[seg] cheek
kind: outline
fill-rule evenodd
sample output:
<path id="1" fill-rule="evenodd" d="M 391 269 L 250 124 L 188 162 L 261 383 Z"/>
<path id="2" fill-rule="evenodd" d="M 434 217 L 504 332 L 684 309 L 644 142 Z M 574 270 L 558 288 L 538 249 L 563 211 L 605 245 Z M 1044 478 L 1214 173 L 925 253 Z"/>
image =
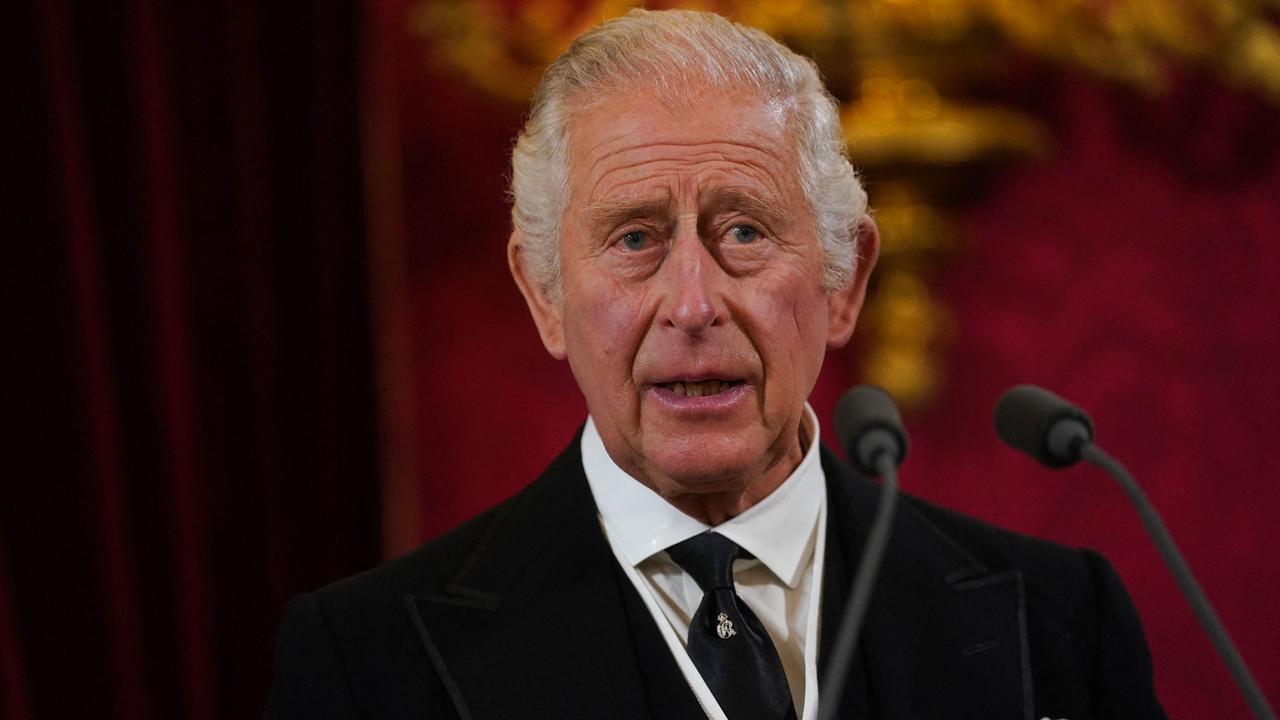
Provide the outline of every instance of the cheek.
<path id="1" fill-rule="evenodd" d="M 775 390 L 789 395 L 795 393 L 807 394 L 815 380 L 825 355 L 826 345 L 826 329 L 828 309 L 825 295 L 810 282 L 780 283 L 754 294 L 752 316 L 760 322 L 760 331 L 757 341 L 766 359 L 773 366 L 766 368 Z"/>
<path id="2" fill-rule="evenodd" d="M 793 305 L 793 317 L 807 351 L 820 359 L 825 355 L 827 330 L 830 310 L 825 293 L 809 290 Z"/>
<path id="3" fill-rule="evenodd" d="M 583 283 L 578 292 L 566 300 L 566 332 L 569 343 L 569 359 L 577 374 L 579 369 L 588 370 L 590 375 L 598 379 L 608 379 L 615 385 L 621 378 L 630 376 L 637 349 L 647 326 L 643 309 L 643 297 L 612 282 Z M 587 359 L 592 368 L 579 368 L 579 364 Z"/>

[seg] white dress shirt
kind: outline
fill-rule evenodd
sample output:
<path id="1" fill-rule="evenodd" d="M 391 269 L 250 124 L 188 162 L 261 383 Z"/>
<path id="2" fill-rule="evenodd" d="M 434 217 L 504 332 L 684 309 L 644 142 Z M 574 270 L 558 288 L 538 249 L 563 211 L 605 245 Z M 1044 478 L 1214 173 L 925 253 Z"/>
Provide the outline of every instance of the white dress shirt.
<path id="1" fill-rule="evenodd" d="M 812 409 L 806 404 L 800 439 L 807 446 L 800 464 L 778 488 L 740 515 L 713 528 L 751 553 L 756 559 L 735 561 L 733 572 L 738 594 L 759 618 L 778 651 L 799 719 L 810 720 L 817 715 L 817 649 L 826 525 L 826 487 L 818 452 L 818 421 Z M 599 519 L 613 552 L 655 620 L 682 673 L 709 718 L 724 720 L 726 716 L 686 652 L 689 625 L 704 594 L 696 583 L 666 554 L 665 549 L 713 527 L 683 513 L 625 472 L 609 457 L 592 419 L 588 418 L 581 442 L 583 466 L 599 512 Z"/>

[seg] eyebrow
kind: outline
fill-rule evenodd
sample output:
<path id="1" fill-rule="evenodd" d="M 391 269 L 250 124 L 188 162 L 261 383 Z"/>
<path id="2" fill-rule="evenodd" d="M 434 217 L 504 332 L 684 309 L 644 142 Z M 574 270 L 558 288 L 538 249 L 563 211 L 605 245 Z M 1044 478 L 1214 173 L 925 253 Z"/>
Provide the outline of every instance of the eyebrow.
<path id="1" fill-rule="evenodd" d="M 635 219 L 664 217 L 670 214 L 670 200 L 666 198 L 656 198 L 646 200 L 606 202 L 594 204 L 584 210 L 592 227 L 601 227 L 612 228 Z"/>
<path id="2" fill-rule="evenodd" d="M 726 209 L 736 209 L 758 218 L 767 225 L 774 227 L 782 227 L 789 221 L 789 215 L 781 204 L 766 198 L 748 189 L 739 187 L 727 187 L 713 190 L 706 201 L 701 204 L 700 213 L 722 211 Z M 642 218 L 661 218 L 670 215 L 670 197 L 638 200 L 605 201 L 588 206 L 584 211 L 592 227 L 613 228 L 630 221 Z"/>
<path id="3" fill-rule="evenodd" d="M 731 208 L 743 211 L 759 219 L 766 224 L 775 227 L 785 226 L 789 219 L 789 215 L 780 203 L 759 195 L 748 189 L 737 187 L 715 189 L 703 207 L 703 211 L 717 211 Z"/>

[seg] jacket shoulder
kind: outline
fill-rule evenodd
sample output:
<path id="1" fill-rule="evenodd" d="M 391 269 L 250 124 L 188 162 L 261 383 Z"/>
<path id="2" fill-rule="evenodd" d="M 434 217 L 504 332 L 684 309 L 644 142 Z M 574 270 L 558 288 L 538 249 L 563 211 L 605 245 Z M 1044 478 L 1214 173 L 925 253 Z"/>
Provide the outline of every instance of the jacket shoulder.
<path id="1" fill-rule="evenodd" d="M 379 566 L 334 582 L 314 592 L 320 602 L 328 606 L 364 605 L 382 600 L 392 601 L 399 607 L 404 595 L 414 593 L 428 593 L 441 590 L 457 575 L 474 552 L 483 545 L 488 536 L 520 496 L 516 495 L 496 505 L 440 536 L 401 556 Z"/>
<path id="2" fill-rule="evenodd" d="M 1014 571 L 1020 574 L 1025 614 L 1021 621 L 1029 638 L 1029 659 L 1035 672 L 1036 695 L 1042 700 L 1088 697 L 1098 717 L 1164 718 L 1155 693 L 1151 659 L 1137 611 L 1115 570 L 1105 558 L 1093 550 L 1070 547 L 1006 529 L 913 497 L 904 499 L 903 507 L 993 572 Z"/>
<path id="3" fill-rule="evenodd" d="M 970 571 L 981 569 L 987 574 L 1013 570 L 1032 576 L 1056 577 L 1065 583 L 1073 579 L 1086 580 L 1088 573 L 1088 552 L 1010 530 L 903 492 L 896 510 L 892 538 L 917 550 L 928 548 L 930 554 L 943 556 L 958 567 L 968 566 Z M 855 522 L 870 525 L 872 512 L 879 502 L 883 487 L 860 474 L 824 446 L 822 450 L 822 461 L 829 487 L 829 496 L 853 515 Z"/>
<path id="4" fill-rule="evenodd" d="M 284 613 L 277 641 L 276 677 L 266 717 L 274 720 L 308 717 L 374 717 L 397 718 L 420 717 L 456 718 L 453 704 L 435 672 L 405 606 L 405 597 L 417 593 L 430 593 L 446 585 L 510 505 L 510 499 L 448 533 L 395 560 L 294 598 Z"/>
<path id="5" fill-rule="evenodd" d="M 1091 551 L 1083 550 L 1004 528 L 966 514 L 940 506 L 919 498 L 904 494 L 902 509 L 915 515 L 930 529 L 954 547 L 969 555 L 978 563 L 993 571 L 1017 570 L 1025 574 L 1055 578 L 1057 582 L 1068 582 L 1072 579 L 1086 581 L 1090 570 L 1088 566 Z"/>

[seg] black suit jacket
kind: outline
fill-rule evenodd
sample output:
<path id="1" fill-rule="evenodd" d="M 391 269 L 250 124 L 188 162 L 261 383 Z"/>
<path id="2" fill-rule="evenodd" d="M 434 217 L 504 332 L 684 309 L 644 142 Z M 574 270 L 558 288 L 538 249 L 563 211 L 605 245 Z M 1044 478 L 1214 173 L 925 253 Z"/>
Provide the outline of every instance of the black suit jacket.
<path id="1" fill-rule="evenodd" d="M 277 639 L 276 679 L 266 715 L 270 718 L 637 718 L 696 717 L 697 706 L 651 619 L 636 623 L 639 597 L 620 571 L 600 527 L 575 440 L 534 483 L 511 499 L 399 560 L 291 601 Z M 1100 556 L 1004 531 L 916 499 L 903 497 L 840 715 L 861 720 L 1108 718 L 1164 718 L 1154 694 L 1150 659 L 1135 610 L 1111 567 Z M 879 490 L 823 448 L 822 462 L 828 485 L 828 528 L 818 664 L 827 658 Z"/>

